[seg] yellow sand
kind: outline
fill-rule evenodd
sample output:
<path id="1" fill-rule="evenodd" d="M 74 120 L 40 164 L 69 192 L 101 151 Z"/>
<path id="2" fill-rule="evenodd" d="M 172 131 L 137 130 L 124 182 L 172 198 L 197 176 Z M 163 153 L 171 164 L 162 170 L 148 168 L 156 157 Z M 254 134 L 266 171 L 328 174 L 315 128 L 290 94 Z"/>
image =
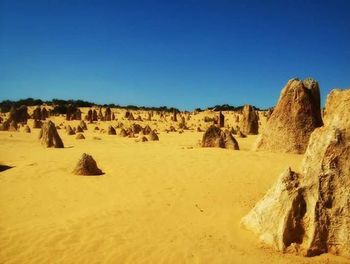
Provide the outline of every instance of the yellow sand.
<path id="1" fill-rule="evenodd" d="M 93 132 L 94 125 L 88 125 L 89 130 L 85 132 L 86 140 L 76 140 L 74 136 L 68 136 L 63 129 L 58 130 L 65 145 L 65 149 L 48 149 L 41 146 L 37 139 L 39 129 L 33 129 L 31 134 L 20 132 L 0 132 L 0 163 L 15 167 L 0 173 L 0 263 L 214 263 L 348 263 L 346 259 L 327 254 L 317 257 L 309 258 L 279 253 L 268 247 L 259 243 L 256 236 L 240 227 L 240 220 L 264 194 L 283 170 L 289 165 L 298 170 L 302 155 L 286 155 L 249 151 L 257 136 L 250 136 L 244 139 L 238 138 L 241 151 L 199 148 L 197 144 L 203 133 L 186 131 L 182 134 L 160 132 L 160 142 L 137 142 L 133 139 Z M 83 152 L 91 154 L 105 174 L 101 176 L 75 176 L 71 172 Z M 117 121 L 99 123 L 99 128 L 107 128 L 108 124 L 117 124 Z M 61 116 L 54 119 L 57 125 L 64 120 Z M 96 135 L 102 140 L 93 140 Z"/>

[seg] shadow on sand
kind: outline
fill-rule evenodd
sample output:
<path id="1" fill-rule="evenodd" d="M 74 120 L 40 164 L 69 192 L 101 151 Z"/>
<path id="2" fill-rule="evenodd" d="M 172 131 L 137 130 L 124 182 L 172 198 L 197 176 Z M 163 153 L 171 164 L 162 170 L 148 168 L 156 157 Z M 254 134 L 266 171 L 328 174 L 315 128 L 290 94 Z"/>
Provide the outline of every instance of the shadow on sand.
<path id="1" fill-rule="evenodd" d="M 0 172 L 2 172 L 9 169 L 13 168 L 13 166 L 1 165 L 0 163 Z"/>

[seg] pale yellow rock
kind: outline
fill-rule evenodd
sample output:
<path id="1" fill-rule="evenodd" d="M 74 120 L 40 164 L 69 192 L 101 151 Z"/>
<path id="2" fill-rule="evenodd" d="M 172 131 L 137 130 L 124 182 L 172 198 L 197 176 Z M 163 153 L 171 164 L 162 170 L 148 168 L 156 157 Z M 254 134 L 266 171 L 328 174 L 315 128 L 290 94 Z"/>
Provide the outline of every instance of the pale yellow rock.
<path id="1" fill-rule="evenodd" d="M 300 174 L 288 170 L 282 174 L 275 184 L 267 193 L 241 221 L 242 225 L 256 233 L 263 242 L 273 246 L 281 252 L 291 248 L 307 256 L 313 256 L 328 252 L 350 258 L 350 120 L 349 116 L 350 102 L 350 90 L 333 90 L 328 97 L 326 107 L 325 126 L 316 129 L 312 134 L 303 160 Z"/>

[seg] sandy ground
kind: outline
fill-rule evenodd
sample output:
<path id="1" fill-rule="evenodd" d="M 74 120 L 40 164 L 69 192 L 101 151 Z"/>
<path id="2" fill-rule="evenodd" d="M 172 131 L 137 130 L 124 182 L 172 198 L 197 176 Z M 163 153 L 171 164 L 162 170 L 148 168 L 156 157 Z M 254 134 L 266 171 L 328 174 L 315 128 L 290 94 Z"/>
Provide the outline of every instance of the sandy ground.
<path id="1" fill-rule="evenodd" d="M 302 156 L 250 151 L 257 137 L 237 138 L 241 151 L 199 148 L 197 144 L 202 136 L 201 132 L 186 131 L 182 134 L 159 132 L 160 142 L 137 142 L 133 139 L 93 132 L 94 125 L 88 125 L 84 140 L 76 140 L 74 136 L 67 136 L 64 130 L 58 130 L 65 145 L 65 149 L 47 149 L 41 146 L 37 138 L 39 130 L 33 128 L 31 134 L 20 132 L 0 132 L 0 163 L 14 167 L 0 173 L 0 263 L 230 263 L 350 263 L 347 259 L 327 254 L 311 258 L 279 253 L 259 243 L 256 236 L 240 227 L 239 221 L 265 193 L 282 171 L 289 166 L 298 170 Z M 105 174 L 101 176 L 76 176 L 71 173 L 83 152 L 91 154 Z M 63 118 L 55 117 L 55 124 L 63 122 Z M 109 123 L 101 123 L 100 127 L 106 128 Z M 96 135 L 102 140 L 94 140 Z"/>

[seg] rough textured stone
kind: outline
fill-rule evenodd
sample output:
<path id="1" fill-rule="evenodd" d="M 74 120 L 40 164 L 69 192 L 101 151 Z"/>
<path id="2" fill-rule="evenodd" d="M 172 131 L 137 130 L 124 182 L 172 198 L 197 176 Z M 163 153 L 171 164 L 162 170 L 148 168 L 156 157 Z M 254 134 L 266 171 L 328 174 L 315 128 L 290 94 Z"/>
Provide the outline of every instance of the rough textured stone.
<path id="1" fill-rule="evenodd" d="M 55 125 L 52 121 L 48 121 L 43 124 L 40 132 L 39 137 L 40 140 L 42 145 L 49 148 L 51 147 L 58 148 L 62 148 L 65 146 L 64 145 L 56 129 Z"/>
<path id="2" fill-rule="evenodd" d="M 283 89 L 277 104 L 268 121 L 265 129 L 258 140 L 256 147 L 257 150 L 264 150 L 276 152 L 304 154 L 311 134 L 315 128 L 322 126 L 323 123 L 321 118 L 320 103 L 320 96 L 319 87 L 317 81 L 309 79 L 302 81 L 298 79 L 291 79 Z"/>
<path id="3" fill-rule="evenodd" d="M 159 141 L 159 137 L 158 136 L 155 132 L 156 131 L 151 131 L 149 135 L 148 136 L 149 141 Z"/>
<path id="4" fill-rule="evenodd" d="M 224 127 L 224 118 L 225 120 L 224 116 L 221 111 L 219 112 L 218 123 L 219 127 Z"/>
<path id="5" fill-rule="evenodd" d="M 202 144 L 201 142 L 202 147 L 210 147 L 225 148 L 238 150 L 239 148 L 237 141 L 234 138 L 232 134 L 228 131 L 224 132 L 219 128 L 214 125 L 213 125 L 208 128 L 204 134 L 203 133 Z"/>
<path id="6" fill-rule="evenodd" d="M 102 172 L 97 166 L 96 162 L 91 155 L 84 153 L 78 162 L 73 172 L 74 174 L 79 175 L 87 175 L 85 176 L 94 175 L 100 175 L 104 174 Z"/>
<path id="7" fill-rule="evenodd" d="M 258 134 L 259 127 L 258 122 L 258 117 L 254 109 L 251 105 L 245 105 L 243 108 L 242 114 L 241 125 L 240 123 L 241 130 L 244 134 L 249 135 L 249 134 L 253 135 Z"/>
<path id="8" fill-rule="evenodd" d="M 307 256 L 312 256 L 327 252 L 350 258 L 350 143 L 350 119 L 349 115 L 350 103 L 350 90 L 333 90 L 328 97 L 326 106 L 325 125 L 317 129 L 312 133 L 302 164 L 300 173 L 295 173 L 289 169 L 281 175 L 277 182 L 246 216 L 242 220 L 243 226 L 257 233 L 262 241 L 273 246 L 277 249 L 283 251 L 294 251 Z"/>
<path id="9" fill-rule="evenodd" d="M 116 135 L 116 130 L 110 125 L 109 127 L 108 125 L 108 130 L 107 131 L 108 135 Z"/>

